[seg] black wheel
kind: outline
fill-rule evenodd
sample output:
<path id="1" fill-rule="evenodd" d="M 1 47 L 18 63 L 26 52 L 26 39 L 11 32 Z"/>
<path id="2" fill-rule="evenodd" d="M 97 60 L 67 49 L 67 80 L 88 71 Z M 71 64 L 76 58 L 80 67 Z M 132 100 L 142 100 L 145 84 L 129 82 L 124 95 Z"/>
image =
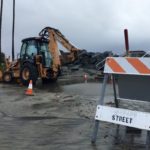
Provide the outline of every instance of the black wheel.
<path id="1" fill-rule="evenodd" d="M 36 82 L 38 78 L 38 73 L 36 68 L 33 64 L 27 63 L 23 65 L 21 69 L 20 76 L 21 81 L 24 85 L 28 85 L 30 80 L 32 80 L 33 84 L 36 84 Z"/>
<path id="2" fill-rule="evenodd" d="M 13 81 L 13 77 L 11 72 L 4 72 L 3 77 L 3 82 L 7 83 L 11 83 Z"/>

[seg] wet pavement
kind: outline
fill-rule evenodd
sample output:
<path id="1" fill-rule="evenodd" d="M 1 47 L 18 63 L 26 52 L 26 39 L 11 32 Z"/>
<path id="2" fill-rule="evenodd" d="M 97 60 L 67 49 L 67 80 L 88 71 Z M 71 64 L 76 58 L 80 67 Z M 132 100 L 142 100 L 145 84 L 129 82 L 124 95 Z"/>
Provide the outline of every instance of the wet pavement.
<path id="1" fill-rule="evenodd" d="M 89 150 L 132 150 L 136 149 L 138 150 L 142 150 L 146 149 L 146 130 L 140 133 L 136 132 L 126 132 L 126 127 L 122 126 L 118 126 L 113 124 L 102 122 L 100 124 L 96 145 L 91 145 L 91 137 L 93 129 L 94 121 L 94 116 L 101 89 L 102 84 L 98 82 L 92 83 L 84 83 L 70 84 L 66 85 L 57 83 L 58 84 L 44 85 L 46 86 L 37 85 L 34 89 L 35 96 L 27 96 L 23 94 L 27 87 L 21 87 L 18 85 L 8 85 L 0 84 L 0 150 L 80 150 L 84 149 Z M 113 100 L 113 94 L 112 85 L 108 83 L 105 100 L 106 105 L 114 105 Z M 122 107 L 132 107 L 130 102 L 127 103 L 121 102 Z M 145 107 L 145 104 L 139 104 L 135 103 L 136 110 L 137 109 Z M 147 104 L 147 112 L 149 108 Z"/>

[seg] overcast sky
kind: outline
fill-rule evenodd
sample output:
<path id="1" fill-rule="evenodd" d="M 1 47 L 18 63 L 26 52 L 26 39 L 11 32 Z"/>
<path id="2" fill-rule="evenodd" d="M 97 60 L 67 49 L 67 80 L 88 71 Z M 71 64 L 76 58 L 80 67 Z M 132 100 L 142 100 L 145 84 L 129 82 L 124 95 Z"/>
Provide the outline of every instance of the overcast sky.
<path id="1" fill-rule="evenodd" d="M 125 48 L 124 43 L 124 38 L 123 29 L 128 28 L 130 43 L 130 49 L 135 50 L 139 49 L 146 50 L 150 50 L 150 0 L 16 0 L 16 18 L 15 41 L 15 50 L 17 54 L 20 51 L 21 41 L 24 38 L 30 37 L 37 36 L 41 29 L 47 26 L 58 28 L 71 42 L 79 48 L 83 49 L 87 49 L 89 51 L 102 51 L 111 50 L 115 53 L 123 53 Z M 3 12 L 3 16 L 2 47 L 3 51 L 7 53 L 7 55 L 11 55 L 11 46 L 12 14 L 12 0 L 4 0 Z"/>

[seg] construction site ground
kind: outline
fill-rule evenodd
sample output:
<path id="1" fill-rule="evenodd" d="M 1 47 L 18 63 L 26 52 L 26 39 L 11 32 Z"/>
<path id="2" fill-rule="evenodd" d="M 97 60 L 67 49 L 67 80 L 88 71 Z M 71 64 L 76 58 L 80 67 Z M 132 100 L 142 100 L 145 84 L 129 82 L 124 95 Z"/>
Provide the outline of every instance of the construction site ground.
<path id="1" fill-rule="evenodd" d="M 99 100 L 102 83 L 102 81 L 98 80 L 90 80 L 93 78 L 91 76 L 86 83 L 83 78 L 83 74 L 78 74 L 74 73 L 71 75 L 66 75 L 62 77 L 55 83 L 47 85 L 42 85 L 40 81 L 33 89 L 35 96 L 27 96 L 24 94 L 27 87 L 16 84 L 6 84 L 0 83 L 0 150 L 85 150 L 140 150 L 145 149 L 146 131 L 142 131 L 142 133 L 136 132 L 126 132 L 126 127 L 125 127 L 103 122 L 100 125 L 96 144 L 94 145 L 91 144 L 91 137 L 93 129 L 94 121 L 94 117 L 98 100 Z M 108 83 L 106 91 L 105 101 L 105 105 L 114 105 L 113 100 L 113 91 L 112 84 Z M 137 109 L 140 108 L 143 103 L 137 104 L 137 103 L 131 106 L 136 106 Z M 124 103 L 123 106 L 128 107 L 132 105 L 129 103 Z"/>

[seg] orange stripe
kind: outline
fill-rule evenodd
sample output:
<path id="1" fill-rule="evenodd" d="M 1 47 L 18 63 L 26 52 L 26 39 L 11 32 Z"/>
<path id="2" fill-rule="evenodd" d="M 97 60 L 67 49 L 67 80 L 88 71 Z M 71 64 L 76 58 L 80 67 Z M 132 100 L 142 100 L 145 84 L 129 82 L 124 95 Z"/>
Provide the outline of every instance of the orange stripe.
<path id="1" fill-rule="evenodd" d="M 107 60 L 106 60 L 108 65 L 113 71 L 114 72 L 125 73 L 125 70 L 112 58 L 107 58 Z"/>
<path id="2" fill-rule="evenodd" d="M 136 58 L 126 58 L 129 63 L 140 73 L 145 74 L 150 74 L 150 69 L 143 63 L 138 59 Z"/>

